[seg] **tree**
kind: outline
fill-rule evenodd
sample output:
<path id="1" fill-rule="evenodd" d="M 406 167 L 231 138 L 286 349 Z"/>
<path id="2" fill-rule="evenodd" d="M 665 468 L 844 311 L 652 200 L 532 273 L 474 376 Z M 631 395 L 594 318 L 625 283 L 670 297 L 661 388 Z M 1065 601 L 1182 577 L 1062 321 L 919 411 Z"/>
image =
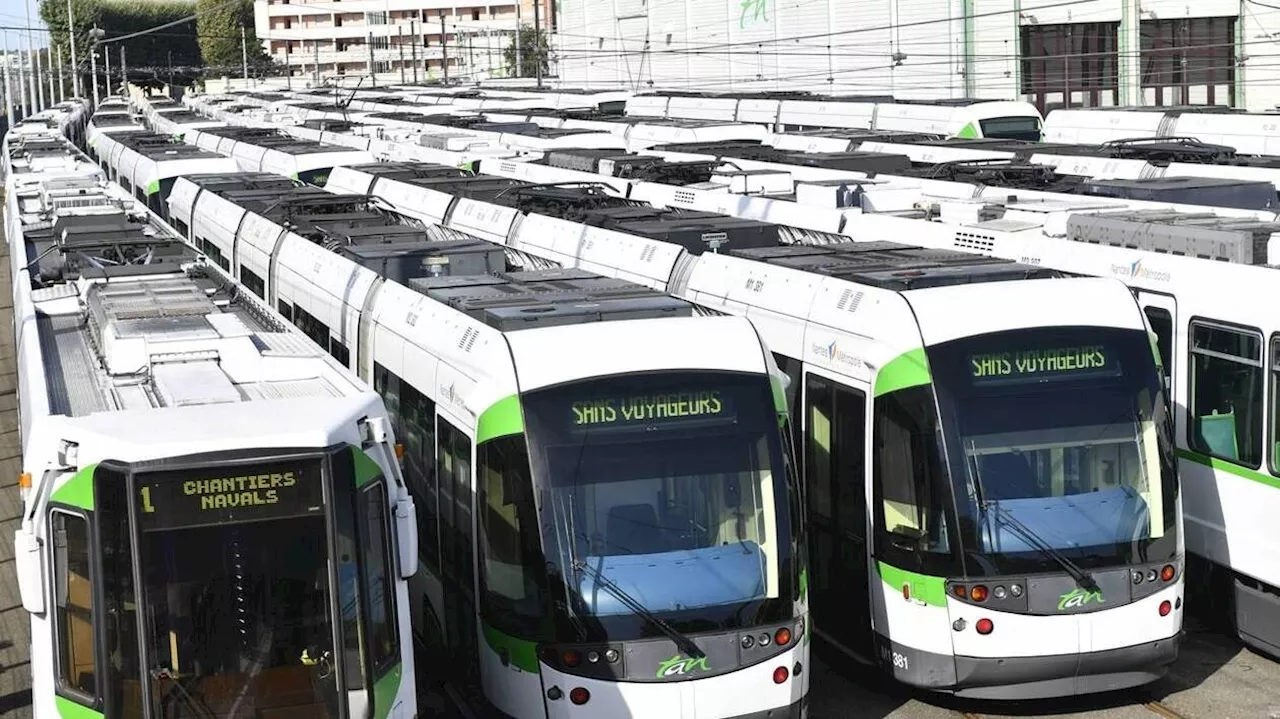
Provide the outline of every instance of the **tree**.
<path id="1" fill-rule="evenodd" d="M 244 46 L 250 68 L 257 68 L 269 62 L 255 31 L 252 0 L 241 0 L 229 2 L 225 0 L 196 0 L 196 10 L 199 14 L 197 33 L 203 61 L 210 74 L 223 75 L 238 75 L 242 61 L 241 31 L 244 30 Z"/>
<path id="2" fill-rule="evenodd" d="M 89 73 L 91 45 L 88 32 L 95 25 L 104 31 L 106 40 L 148 29 L 190 16 L 196 11 L 192 0 L 153 0 L 146 2 L 131 0 L 72 0 L 77 58 L 81 75 Z M 154 84 L 166 78 L 170 61 L 177 71 L 200 66 L 200 53 L 195 36 L 195 21 L 189 21 L 149 34 L 117 42 L 111 42 L 99 49 L 98 72 L 104 72 L 106 67 L 103 51 L 111 52 L 112 71 L 118 78 L 120 48 L 124 46 L 131 83 Z M 71 56 L 67 41 L 67 2 L 58 0 L 41 2 L 39 12 L 51 31 L 55 55 L 60 48 L 64 62 L 70 64 Z"/>
<path id="3" fill-rule="evenodd" d="M 551 54 L 547 33 L 539 29 L 537 33 L 531 25 L 523 25 L 518 34 L 520 46 L 520 60 L 518 69 L 516 47 L 517 37 L 513 37 L 511 42 L 504 51 L 504 62 L 509 74 L 520 77 L 533 77 L 537 75 L 537 69 L 540 63 L 543 77 L 549 74 Z"/>

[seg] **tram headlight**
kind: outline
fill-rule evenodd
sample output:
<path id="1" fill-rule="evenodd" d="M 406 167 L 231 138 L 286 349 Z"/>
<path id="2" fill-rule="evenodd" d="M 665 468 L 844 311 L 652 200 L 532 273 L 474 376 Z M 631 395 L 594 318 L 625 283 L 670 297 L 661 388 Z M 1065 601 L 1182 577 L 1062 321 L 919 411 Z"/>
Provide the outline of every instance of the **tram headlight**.
<path id="1" fill-rule="evenodd" d="M 755 638 L 751 635 L 743 635 L 741 639 L 741 645 L 743 649 L 748 649 L 752 648 L 755 644 Z"/>
<path id="2" fill-rule="evenodd" d="M 1132 573 L 1132 580 L 1135 585 L 1141 584 L 1144 577 L 1143 573 L 1139 570 L 1134 570 Z"/>
<path id="3" fill-rule="evenodd" d="M 1147 574 L 1146 581 L 1151 582 L 1157 581 L 1159 574 L 1158 570 L 1152 568 Z"/>
<path id="4" fill-rule="evenodd" d="M 609 663 L 616 663 L 619 659 L 619 654 L 617 650 L 611 648 L 606 650 L 604 654 L 605 660 Z"/>
<path id="5" fill-rule="evenodd" d="M 1007 589 L 1003 586 L 998 586 L 994 588 L 992 593 L 995 599 L 1000 600 L 1006 599 L 1007 593 Z"/>
<path id="6" fill-rule="evenodd" d="M 587 661 L 592 664 L 598 663 L 600 659 L 600 654 L 595 651 L 590 651 L 587 655 Z"/>
<path id="7" fill-rule="evenodd" d="M 1011 595 L 1015 598 L 1022 596 L 1023 590 L 1022 585 L 1014 583 L 1010 587 L 1010 591 Z"/>

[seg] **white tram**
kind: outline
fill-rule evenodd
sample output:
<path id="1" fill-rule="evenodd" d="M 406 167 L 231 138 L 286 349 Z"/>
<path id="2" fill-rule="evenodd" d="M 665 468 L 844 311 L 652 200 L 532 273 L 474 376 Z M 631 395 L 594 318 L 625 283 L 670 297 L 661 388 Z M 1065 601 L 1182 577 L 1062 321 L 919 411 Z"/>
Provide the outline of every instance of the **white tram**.
<path id="1" fill-rule="evenodd" d="M 395 456 L 390 426 L 381 399 L 272 311 L 211 266 L 76 151 L 78 171 L 61 166 L 43 175 L 20 141 L 7 144 L 5 227 L 11 260 L 18 372 L 23 511 L 14 549 L 19 594 L 33 625 L 30 660 L 34 715 L 120 718 L 221 716 L 414 717 L 417 711 L 406 577 L 416 571 L 416 517 Z"/>
<path id="2" fill-rule="evenodd" d="M 419 513 L 419 571 L 411 582 L 415 626 L 432 660 L 478 702 L 516 719 L 575 717 L 804 717 L 809 680 L 804 518 L 784 430 L 783 378 L 753 327 L 741 318 L 695 316 L 692 305 L 625 282 L 586 274 L 507 273 L 500 248 L 456 232 L 443 241 L 356 196 L 336 196 L 308 188 L 270 188 L 271 202 L 263 203 L 246 187 L 236 196 L 227 177 L 178 179 L 170 198 L 170 214 L 203 246 L 216 246 L 238 277 L 376 387 L 387 403 L 405 447 L 404 471 Z M 397 280 L 366 268 L 369 255 L 393 236 L 420 273 Z M 235 197 L 258 211 L 235 212 Z"/>

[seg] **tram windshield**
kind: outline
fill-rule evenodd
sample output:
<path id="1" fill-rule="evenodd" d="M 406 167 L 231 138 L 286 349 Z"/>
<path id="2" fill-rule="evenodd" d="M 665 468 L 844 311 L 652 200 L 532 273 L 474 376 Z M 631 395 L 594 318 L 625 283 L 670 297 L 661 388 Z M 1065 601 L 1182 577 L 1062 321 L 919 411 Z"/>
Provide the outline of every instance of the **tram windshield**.
<path id="1" fill-rule="evenodd" d="M 1015 331 L 958 340 L 929 350 L 968 571 L 974 574 L 1056 570 L 1055 560 L 1043 550 L 1046 545 L 1084 566 L 1103 567 L 1168 558 L 1176 552 L 1176 483 L 1167 406 L 1147 335 L 1139 331 L 1099 328 L 1057 328 Z"/>
<path id="2" fill-rule="evenodd" d="M 713 372 L 616 376 L 528 394 L 523 400 L 535 482 L 544 485 L 542 539 L 553 574 L 550 597 L 565 624 L 585 638 L 615 640 L 657 635 L 658 629 L 628 606 L 630 600 L 684 632 L 747 626 L 788 616 L 792 589 L 790 506 L 793 499 L 782 458 L 777 416 L 766 376 Z"/>
<path id="3" fill-rule="evenodd" d="M 334 637 L 328 575 L 329 555 L 320 461 L 315 459 L 248 467 L 219 467 L 138 475 L 142 595 L 154 717 L 254 717 L 280 710 L 304 710 L 312 717 L 337 717 L 338 688 L 332 667 L 308 661 L 331 649 Z M 354 581 L 354 564 L 349 561 L 339 567 L 339 581 Z"/>

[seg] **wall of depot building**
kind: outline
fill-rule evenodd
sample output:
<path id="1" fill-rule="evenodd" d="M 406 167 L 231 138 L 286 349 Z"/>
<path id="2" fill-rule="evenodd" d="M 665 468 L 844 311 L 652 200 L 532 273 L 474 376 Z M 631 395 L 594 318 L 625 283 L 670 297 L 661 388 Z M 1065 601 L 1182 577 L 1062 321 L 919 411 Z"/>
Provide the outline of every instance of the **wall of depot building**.
<path id="1" fill-rule="evenodd" d="M 1024 98 L 1049 111 L 1069 101 L 1071 106 L 1214 104 L 1268 111 L 1280 103 L 1280 11 L 1246 0 L 1090 0 L 1074 3 L 1062 0 L 557 0 L 557 67 L 566 86 L 664 87 L 708 91 L 796 90 L 923 99 L 975 97 L 993 99 Z"/>

